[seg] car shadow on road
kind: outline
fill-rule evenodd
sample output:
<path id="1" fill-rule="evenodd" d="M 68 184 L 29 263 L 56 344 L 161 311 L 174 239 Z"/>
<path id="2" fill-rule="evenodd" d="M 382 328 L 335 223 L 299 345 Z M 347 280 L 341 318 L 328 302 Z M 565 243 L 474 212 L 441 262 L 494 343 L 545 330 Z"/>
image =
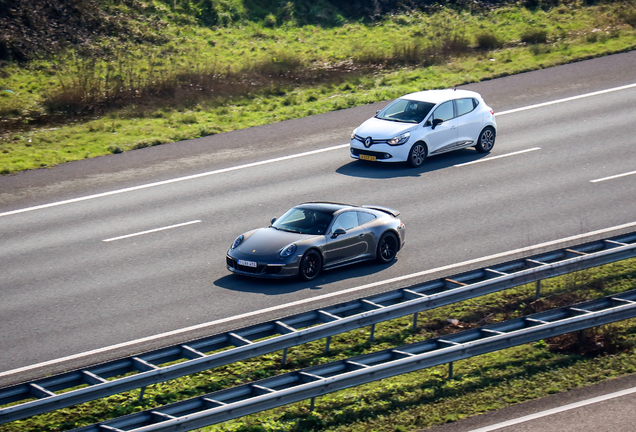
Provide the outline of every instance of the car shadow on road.
<path id="1" fill-rule="evenodd" d="M 342 166 L 335 171 L 339 174 L 354 177 L 382 179 L 404 177 L 419 177 L 426 173 L 448 168 L 461 164 L 477 161 L 487 156 L 489 153 L 480 153 L 473 149 L 463 149 L 427 158 L 423 165 L 418 168 L 411 168 L 405 163 L 383 163 L 354 160 Z"/>
<path id="2" fill-rule="evenodd" d="M 320 290 L 324 286 L 335 282 L 378 274 L 396 264 L 398 259 L 389 264 L 382 264 L 368 261 L 321 272 L 321 274 L 315 280 L 308 282 L 295 278 L 287 279 L 261 279 L 229 274 L 216 280 L 213 285 L 226 289 L 234 291 L 272 295 L 277 295 L 286 294 L 309 289 L 312 290 Z"/>

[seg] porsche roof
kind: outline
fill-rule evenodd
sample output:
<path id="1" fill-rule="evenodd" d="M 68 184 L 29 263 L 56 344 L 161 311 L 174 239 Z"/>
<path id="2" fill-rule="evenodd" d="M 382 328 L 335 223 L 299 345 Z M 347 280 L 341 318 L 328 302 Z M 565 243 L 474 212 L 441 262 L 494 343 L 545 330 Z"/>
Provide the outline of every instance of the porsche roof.
<path id="1" fill-rule="evenodd" d="M 342 209 L 346 208 L 355 207 L 347 204 L 338 203 L 326 202 L 309 202 L 303 203 L 294 207 L 303 208 L 321 210 L 332 214 Z"/>

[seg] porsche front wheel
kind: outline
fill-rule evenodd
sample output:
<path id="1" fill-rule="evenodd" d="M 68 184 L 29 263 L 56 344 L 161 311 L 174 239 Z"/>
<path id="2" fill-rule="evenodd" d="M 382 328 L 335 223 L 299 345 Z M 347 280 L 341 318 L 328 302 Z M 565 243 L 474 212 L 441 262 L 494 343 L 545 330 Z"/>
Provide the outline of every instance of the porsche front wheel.
<path id="1" fill-rule="evenodd" d="M 322 267 L 322 260 L 320 254 L 315 250 L 308 250 L 303 256 L 300 262 L 299 271 L 299 275 L 302 279 L 306 281 L 310 281 L 316 278 L 320 272 Z"/>

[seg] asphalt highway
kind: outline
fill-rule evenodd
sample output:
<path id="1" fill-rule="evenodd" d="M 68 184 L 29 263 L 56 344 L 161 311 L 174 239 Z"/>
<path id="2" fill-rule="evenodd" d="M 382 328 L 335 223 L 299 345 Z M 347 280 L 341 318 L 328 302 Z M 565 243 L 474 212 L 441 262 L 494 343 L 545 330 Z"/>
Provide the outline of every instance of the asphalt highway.
<path id="1" fill-rule="evenodd" d="M 440 426 L 426 429 L 426 432 L 591 432 L 630 432 L 634 430 L 634 403 L 636 403 L 636 375 L 632 374 L 618 379 L 612 379 L 593 386 L 589 386 L 510 406 L 505 408 Z"/>
<path id="2" fill-rule="evenodd" d="M 420 169 L 355 161 L 348 156 L 349 132 L 386 102 L 224 134 L 0 177 L 0 371 L 7 379 L 29 378 L 29 373 L 55 372 L 393 288 L 396 282 L 352 292 L 347 289 L 462 262 L 457 269 L 477 267 L 472 261 L 490 255 L 493 261 L 506 261 L 524 253 L 524 248 L 560 239 L 601 237 L 607 233 L 586 236 L 600 230 L 618 234 L 636 229 L 636 51 L 470 85 L 462 87 L 479 91 L 496 112 L 499 131 L 494 151 L 484 156 L 472 148 L 428 159 Z M 407 244 L 392 265 L 362 264 L 326 272 L 310 284 L 297 281 L 262 281 L 232 276 L 225 268 L 225 251 L 239 233 L 267 224 L 298 202 L 328 200 L 353 204 L 378 204 L 400 210 L 407 228 Z M 74 358 L 62 365 L 53 361 L 64 357 Z M 28 367 L 50 361 L 36 372 Z M 7 378 L 14 369 L 28 368 Z M 91 356 L 77 356 L 95 349 Z M 417 277 L 399 283 L 414 283 Z"/>

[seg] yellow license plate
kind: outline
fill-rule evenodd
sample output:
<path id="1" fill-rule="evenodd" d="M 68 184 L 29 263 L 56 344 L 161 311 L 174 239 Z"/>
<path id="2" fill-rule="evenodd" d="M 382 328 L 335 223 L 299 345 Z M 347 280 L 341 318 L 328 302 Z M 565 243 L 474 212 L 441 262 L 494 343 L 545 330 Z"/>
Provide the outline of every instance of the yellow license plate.
<path id="1" fill-rule="evenodd" d="M 376 156 L 372 156 L 361 154 L 360 157 L 360 159 L 370 161 L 376 161 Z"/>

